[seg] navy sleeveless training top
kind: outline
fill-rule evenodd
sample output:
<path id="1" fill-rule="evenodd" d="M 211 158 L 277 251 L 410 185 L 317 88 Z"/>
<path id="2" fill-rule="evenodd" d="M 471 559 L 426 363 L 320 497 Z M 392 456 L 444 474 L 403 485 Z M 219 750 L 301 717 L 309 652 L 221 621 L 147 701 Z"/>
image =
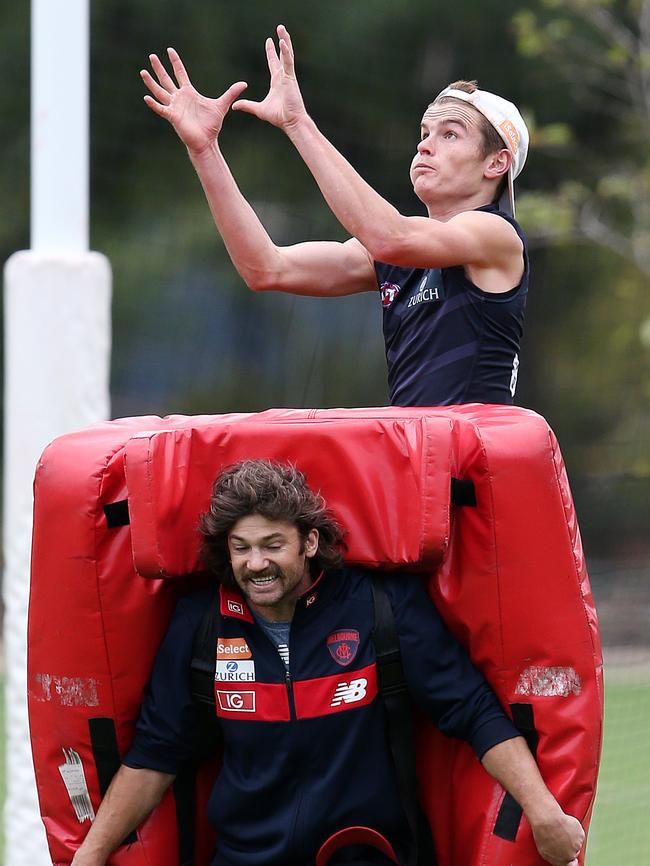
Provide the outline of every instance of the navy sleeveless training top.
<path id="1" fill-rule="evenodd" d="M 468 279 L 462 266 L 426 269 L 405 268 L 375 261 L 375 267 L 383 310 L 383 325 L 391 405 L 402 406 L 429 406 L 458 404 L 471 402 L 513 404 L 519 361 L 519 351 L 529 279 L 529 259 L 525 236 L 516 221 L 492 204 L 476 210 L 496 213 L 512 224 L 524 245 L 524 272 L 520 283 L 511 290 L 501 293 L 488 293 L 477 287 Z"/>

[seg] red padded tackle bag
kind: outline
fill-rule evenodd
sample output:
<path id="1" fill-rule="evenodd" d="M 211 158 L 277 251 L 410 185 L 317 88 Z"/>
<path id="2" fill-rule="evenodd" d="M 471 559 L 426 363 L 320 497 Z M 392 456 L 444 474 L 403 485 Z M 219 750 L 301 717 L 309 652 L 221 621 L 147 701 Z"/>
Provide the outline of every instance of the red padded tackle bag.
<path id="1" fill-rule="evenodd" d="M 45 451 L 37 467 L 28 643 L 28 695 L 32 744 L 40 806 L 54 865 L 69 864 L 86 833 L 107 786 L 130 742 L 152 663 L 177 598 L 199 567 L 197 517 L 208 505 L 212 480 L 224 466 L 245 458 L 258 457 L 294 461 L 347 529 L 348 561 L 370 567 L 418 571 L 453 634 L 464 644 L 535 752 L 543 777 L 564 809 L 588 826 L 595 793 L 602 729 L 602 659 L 596 618 L 567 476 L 554 435 L 542 418 L 527 410 L 502 406 L 469 405 L 434 409 L 272 410 L 258 414 L 126 419 L 104 423 L 58 438 Z M 530 832 L 516 805 L 484 770 L 467 744 L 442 737 L 429 723 L 420 722 L 417 747 L 420 801 L 430 822 L 440 866 L 542 866 Z M 198 774 L 188 832 L 187 798 L 179 788 L 170 790 L 156 810 L 110 859 L 115 866 L 189 866 L 177 853 L 195 839 L 194 866 L 206 866 L 214 840 L 205 818 L 205 805 L 216 768 L 207 766 Z M 459 507 L 449 504 L 452 478 L 472 485 L 476 505 Z"/>

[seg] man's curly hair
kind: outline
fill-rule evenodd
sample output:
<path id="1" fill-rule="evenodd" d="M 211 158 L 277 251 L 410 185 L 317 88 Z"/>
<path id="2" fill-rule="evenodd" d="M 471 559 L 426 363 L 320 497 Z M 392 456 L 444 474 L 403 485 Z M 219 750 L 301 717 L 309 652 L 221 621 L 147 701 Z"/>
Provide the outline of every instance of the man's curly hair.
<path id="1" fill-rule="evenodd" d="M 225 583 L 233 583 L 228 546 L 228 534 L 238 520 L 251 514 L 258 514 L 270 520 L 283 520 L 295 525 L 303 543 L 311 529 L 317 529 L 319 534 L 318 549 L 310 564 L 314 570 L 339 567 L 342 561 L 342 552 L 345 548 L 342 529 L 326 506 L 323 497 L 309 489 L 304 474 L 292 464 L 262 459 L 250 459 L 239 462 L 224 469 L 214 481 L 209 510 L 200 515 L 199 527 L 202 537 L 201 557 L 207 569 Z"/>

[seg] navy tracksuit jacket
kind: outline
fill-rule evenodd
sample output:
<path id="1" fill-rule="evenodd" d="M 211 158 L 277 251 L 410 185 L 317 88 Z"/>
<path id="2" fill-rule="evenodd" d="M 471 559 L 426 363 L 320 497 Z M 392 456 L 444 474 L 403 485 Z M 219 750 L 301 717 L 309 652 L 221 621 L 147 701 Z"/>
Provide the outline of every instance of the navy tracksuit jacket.
<path id="1" fill-rule="evenodd" d="M 323 575 L 298 601 L 290 632 L 290 677 L 273 643 L 258 626 L 238 590 L 220 587 L 221 625 L 218 633 L 215 689 L 216 707 L 223 733 L 223 764 L 210 799 L 207 816 L 217 829 L 218 841 L 213 866 L 308 866 L 323 842 L 335 831 L 351 825 L 368 825 L 385 835 L 399 854 L 404 852 L 407 828 L 387 743 L 383 705 L 378 694 L 372 633 L 374 614 L 370 574 L 362 569 L 346 567 Z M 479 757 L 493 745 L 518 735 L 490 689 L 446 628 L 416 576 L 401 574 L 385 577 L 385 588 L 392 604 L 408 688 L 415 702 L 442 732 L 469 741 Z M 191 694 L 189 673 L 194 634 L 214 593 L 202 592 L 181 599 L 160 649 L 131 748 L 123 763 L 175 774 L 194 751 L 196 711 Z"/>

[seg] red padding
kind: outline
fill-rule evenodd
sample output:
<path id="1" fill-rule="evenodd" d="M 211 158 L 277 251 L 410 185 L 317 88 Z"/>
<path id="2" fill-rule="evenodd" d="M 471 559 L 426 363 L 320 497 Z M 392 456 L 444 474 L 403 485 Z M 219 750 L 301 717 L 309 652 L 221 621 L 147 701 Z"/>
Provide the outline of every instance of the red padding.
<path id="1" fill-rule="evenodd" d="M 91 823 L 77 816 L 59 768 L 74 751 L 81 763 L 93 808 L 99 808 L 100 785 L 89 735 L 89 720 L 100 716 L 114 720 L 119 753 L 127 750 L 153 660 L 178 594 L 189 591 L 188 579 L 158 580 L 142 577 L 134 570 L 133 549 L 142 574 L 177 576 L 193 569 L 197 553 L 196 518 L 208 502 L 210 482 L 221 465 L 245 457 L 293 458 L 349 529 L 349 561 L 424 570 L 423 580 L 451 631 L 465 645 L 504 705 L 529 704 L 538 737 L 537 758 L 543 777 L 565 810 L 588 823 L 594 799 L 602 730 L 602 662 L 597 623 L 569 485 L 557 442 L 542 417 L 516 407 L 472 405 L 434 409 L 274 410 L 254 415 L 122 419 L 61 437 L 45 450 L 36 475 L 29 624 L 28 693 L 31 735 L 39 799 L 53 863 L 67 866 Z M 486 773 L 467 744 L 448 739 L 423 720 L 417 750 L 421 806 L 431 825 L 439 866 L 544 866 L 524 818 L 513 843 L 492 833 L 504 792 Z M 138 842 L 120 848 L 111 859 L 113 866 L 178 866 L 174 799 L 171 791 L 139 830 Z M 212 840 L 204 810 L 215 768 L 197 792 L 197 866 L 208 866 Z M 449 477 L 472 481 L 477 507 L 449 508 Z M 133 524 L 110 527 L 103 507 L 129 497 Z"/>
<path id="2" fill-rule="evenodd" d="M 198 515 L 208 507 L 212 482 L 222 468 L 241 459 L 255 457 L 293 461 L 303 470 L 311 487 L 319 490 L 347 531 L 348 559 L 360 564 L 430 571 L 439 564 L 448 542 L 452 422 L 447 417 L 421 416 L 336 420 L 305 417 L 290 422 L 266 413 L 234 425 L 227 424 L 143 433 L 126 443 L 126 473 L 134 564 L 140 575 L 153 578 L 182 576 L 197 570 L 199 541 Z"/>

